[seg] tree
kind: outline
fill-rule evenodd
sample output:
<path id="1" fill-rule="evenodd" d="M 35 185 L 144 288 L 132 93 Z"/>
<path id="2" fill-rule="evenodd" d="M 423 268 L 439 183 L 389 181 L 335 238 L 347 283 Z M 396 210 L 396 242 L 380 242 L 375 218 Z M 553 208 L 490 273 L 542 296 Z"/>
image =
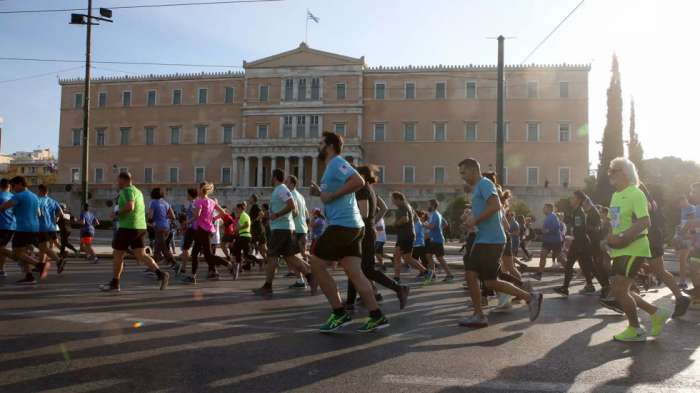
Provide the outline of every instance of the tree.
<path id="1" fill-rule="evenodd" d="M 617 56 L 613 53 L 612 74 L 610 83 L 607 93 L 607 120 L 603 136 L 601 157 L 598 169 L 596 192 L 593 197 L 596 202 L 605 205 L 609 204 L 612 194 L 614 190 L 608 179 L 607 171 L 610 163 L 614 158 L 624 156 L 623 132 L 622 117 L 622 102 L 621 83 Z"/>
<path id="2" fill-rule="evenodd" d="M 643 168 L 643 149 L 640 141 L 636 132 L 635 119 L 635 114 L 634 101 L 632 100 L 630 105 L 631 105 L 629 137 L 628 148 L 628 157 L 637 167 L 640 176 L 643 176 L 644 171 Z"/>
<path id="3" fill-rule="evenodd" d="M 467 202 L 465 196 L 458 196 L 449 203 L 443 214 L 443 215 L 449 226 L 448 230 L 446 232 L 446 237 L 454 239 L 462 239 L 464 232 L 462 225 L 461 217 L 466 206 Z"/>

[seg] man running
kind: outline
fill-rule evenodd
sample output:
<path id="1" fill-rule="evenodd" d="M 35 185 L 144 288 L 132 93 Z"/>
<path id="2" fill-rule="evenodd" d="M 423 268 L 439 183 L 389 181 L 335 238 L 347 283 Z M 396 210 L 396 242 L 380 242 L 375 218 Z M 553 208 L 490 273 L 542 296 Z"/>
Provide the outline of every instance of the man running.
<path id="1" fill-rule="evenodd" d="M 53 249 L 53 244 L 57 238 L 57 217 L 61 216 L 63 212 L 58 202 L 48 196 L 48 188 L 42 184 L 38 186 L 39 195 L 38 199 L 40 215 L 39 222 L 38 247 L 40 251 L 40 255 L 44 256 L 48 255 L 52 259 L 57 261 L 57 265 L 58 273 L 61 274 L 65 267 L 66 260 L 58 255 Z"/>
<path id="2" fill-rule="evenodd" d="M 538 271 L 532 277 L 540 282 L 545 267 L 547 254 L 552 253 L 552 259 L 555 260 L 560 257 L 562 250 L 563 240 L 559 219 L 554 212 L 554 205 L 550 203 L 545 203 L 543 210 L 545 217 L 542 229 L 542 247 Z"/>
<path id="3" fill-rule="evenodd" d="M 474 311 L 473 315 L 460 321 L 459 325 L 478 328 L 488 326 L 488 321 L 482 310 L 481 295 L 479 284 L 479 279 L 483 280 L 487 288 L 498 292 L 505 293 L 527 302 L 529 310 L 529 316 L 530 322 L 536 320 L 540 313 L 543 297 L 541 293 L 535 292 L 528 293 L 508 282 L 499 280 L 500 260 L 504 250 L 506 239 L 502 224 L 502 210 L 499 195 L 495 184 L 488 179 L 482 176 L 479 162 L 472 158 L 468 158 L 459 163 L 459 171 L 462 178 L 473 190 L 472 197 L 472 215 L 467 220 L 466 225 L 469 231 L 477 227 L 475 242 L 470 255 L 466 262 L 466 277 Z"/>
<path id="4" fill-rule="evenodd" d="M 120 279 L 123 271 L 125 254 L 131 249 L 138 262 L 142 264 L 155 273 L 160 283 L 160 289 L 163 290 L 167 288 L 169 281 L 169 273 L 161 271 L 155 262 L 145 251 L 144 239 L 147 230 L 145 205 L 142 192 L 132 184 L 132 175 L 127 172 L 123 172 L 118 175 L 117 183 L 120 190 L 118 200 L 118 207 L 119 227 L 113 240 L 112 246 L 113 250 L 113 278 L 109 283 L 100 285 L 100 290 L 107 292 L 120 292 Z"/>
<path id="5" fill-rule="evenodd" d="M 429 262 L 428 273 L 426 281 L 432 280 L 432 276 L 435 271 L 435 263 L 433 257 L 437 259 L 446 275 L 442 282 L 451 282 L 454 278 L 444 257 L 445 253 L 444 248 L 445 239 L 443 229 L 445 222 L 441 214 L 438 209 L 440 203 L 435 199 L 431 199 L 428 206 L 429 216 L 429 220 L 425 225 L 429 230 L 429 236 L 430 240 L 426 249 L 427 258 Z"/>
<path id="6" fill-rule="evenodd" d="M 16 227 L 16 223 L 12 207 L 1 212 L 0 213 L 0 246 L 5 252 L 0 254 L 0 278 L 6 277 L 6 272 L 4 271 L 4 267 L 9 251 L 5 249 L 6 245 L 11 242 Z M 11 200 L 13 195 L 10 191 L 10 183 L 5 177 L 0 180 L 0 206 Z"/>
<path id="7" fill-rule="evenodd" d="M 665 324 L 671 315 L 670 311 L 653 306 L 630 289 L 637 274 L 647 258 L 651 258 L 650 243 L 647 235 L 650 224 L 649 210 L 647 198 L 639 188 L 639 177 L 634 163 L 623 157 L 619 157 L 611 161 L 608 171 L 609 178 L 616 191 L 613 195 L 610 204 L 610 213 L 612 229 L 612 233 L 608 238 L 608 244 L 612 249 L 613 264 L 612 269 L 614 276 L 611 292 L 628 318 L 629 326 L 622 332 L 614 336 L 615 341 L 646 341 L 646 330 L 640 325 L 637 313 L 637 306 L 651 315 L 652 327 L 651 335 L 656 336 L 660 335 Z"/>
<path id="8" fill-rule="evenodd" d="M 332 314 L 320 328 L 321 332 L 333 332 L 351 321 L 351 317 L 344 307 L 335 280 L 327 270 L 328 262 L 337 261 L 341 264 L 364 304 L 369 311 L 369 317 L 358 332 L 368 332 L 388 327 L 389 323 L 377 304 L 371 284 L 362 270 L 362 241 L 364 234 L 364 225 L 354 193 L 362 188 L 365 182 L 359 174 L 341 155 L 343 144 L 342 137 L 334 133 L 324 132 L 319 145 L 319 158 L 325 162 L 326 167 L 319 186 L 312 182 L 310 191 L 312 195 L 320 196 L 328 221 L 328 227 L 319 240 L 311 260 L 314 275 L 322 289 L 332 308 Z"/>
<path id="9" fill-rule="evenodd" d="M 236 265 L 234 268 L 235 275 L 233 276 L 237 279 L 241 269 L 242 258 L 245 258 L 247 264 L 251 265 L 258 261 L 251 253 L 251 242 L 252 238 L 251 229 L 251 220 L 249 216 L 246 212 L 244 203 L 238 203 L 236 206 L 236 213 L 238 217 L 237 228 L 238 233 L 233 244 L 232 252 Z"/>
<path id="10" fill-rule="evenodd" d="M 291 175 L 286 178 L 285 184 L 290 191 L 296 207 L 295 213 L 293 217 L 295 229 L 295 239 L 303 260 L 306 262 L 308 261 L 307 248 L 307 237 L 308 227 L 307 222 L 308 216 L 308 212 L 305 199 L 301 193 L 297 189 L 298 180 L 296 176 Z M 303 276 L 300 272 L 296 272 L 297 280 L 290 288 L 305 288 L 307 284 L 305 282 Z"/>

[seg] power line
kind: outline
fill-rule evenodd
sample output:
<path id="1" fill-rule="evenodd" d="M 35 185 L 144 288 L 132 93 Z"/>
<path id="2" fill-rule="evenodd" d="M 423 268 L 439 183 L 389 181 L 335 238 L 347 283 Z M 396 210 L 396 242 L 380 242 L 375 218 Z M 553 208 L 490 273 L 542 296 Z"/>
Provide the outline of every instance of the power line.
<path id="1" fill-rule="evenodd" d="M 571 15 L 583 4 L 585 0 L 581 0 L 556 26 L 533 50 L 528 54 L 520 64 L 522 65 L 546 42 Z"/>
<path id="2" fill-rule="evenodd" d="M 191 67 L 208 68 L 237 68 L 242 69 L 242 66 L 226 65 L 196 64 L 174 63 L 144 62 L 116 61 L 97 61 L 93 60 L 92 63 L 101 64 L 133 65 L 165 66 Z M 73 63 L 84 63 L 85 59 L 65 59 L 43 58 L 31 58 L 9 57 L 0 57 L 0 60 L 9 61 L 18 61 L 41 62 Z"/>
<path id="3" fill-rule="evenodd" d="M 38 78 L 66 72 L 84 68 L 81 66 L 77 66 L 79 67 L 74 67 L 66 69 L 54 71 L 51 72 L 32 75 L 10 79 L 4 80 L 0 80 L 0 83 L 8 83 L 12 82 L 25 80 Z"/>
<path id="4" fill-rule="evenodd" d="M 184 3 L 165 3 L 161 4 L 139 5 L 118 6 L 110 7 L 102 7 L 107 8 L 114 10 L 119 9 L 129 9 L 152 8 L 175 7 L 189 6 L 212 5 L 241 4 L 239 3 L 255 3 L 278 2 L 285 0 L 229 0 L 227 1 L 190 2 Z M 52 9 L 28 10 L 0 11 L 0 14 L 18 14 L 41 13 L 71 12 L 78 11 L 85 11 L 85 8 L 72 8 L 70 9 Z"/>

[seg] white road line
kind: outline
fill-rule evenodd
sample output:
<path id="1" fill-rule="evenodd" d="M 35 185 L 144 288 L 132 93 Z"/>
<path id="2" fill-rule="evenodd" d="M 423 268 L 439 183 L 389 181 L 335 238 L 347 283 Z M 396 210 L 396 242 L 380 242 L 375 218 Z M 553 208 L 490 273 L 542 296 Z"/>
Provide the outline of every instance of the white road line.
<path id="1" fill-rule="evenodd" d="M 661 385 L 641 384 L 631 386 L 613 385 L 604 385 L 584 382 L 562 383 L 552 382 L 501 380 L 450 378 L 389 374 L 382 377 L 382 384 L 413 385 L 441 387 L 481 388 L 489 390 L 504 391 L 558 392 L 577 393 L 597 392 L 606 393 L 623 393 L 631 391 L 638 393 L 651 393 L 674 392 L 685 393 L 698 392 L 700 384 L 694 384 L 684 386 L 674 387 L 672 382 Z"/>

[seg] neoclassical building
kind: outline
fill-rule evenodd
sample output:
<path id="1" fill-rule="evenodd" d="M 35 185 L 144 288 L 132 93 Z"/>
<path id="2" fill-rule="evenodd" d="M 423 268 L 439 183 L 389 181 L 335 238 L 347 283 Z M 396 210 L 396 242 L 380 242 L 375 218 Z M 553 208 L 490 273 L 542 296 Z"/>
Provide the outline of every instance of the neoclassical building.
<path id="1" fill-rule="evenodd" d="M 231 198 L 241 198 L 255 192 L 269 195 L 271 170 L 281 168 L 300 177 L 305 187 L 319 179 L 324 165 L 316 159 L 319 136 L 324 130 L 344 134 L 346 145 L 344 154 L 351 162 L 377 164 L 380 171 L 379 191 L 400 190 L 416 201 L 462 192 L 457 163 L 467 156 L 478 158 L 486 169 L 495 167 L 496 67 L 492 66 L 465 65 L 366 67 L 364 57 L 355 58 L 313 49 L 303 43 L 295 49 L 244 64 L 237 72 L 105 77 L 94 79 L 92 88 L 90 184 L 94 199 L 111 198 L 116 173 L 128 169 L 143 187 L 167 186 L 177 198 L 185 195 L 183 189 L 205 179 L 216 183 Z M 582 185 L 588 173 L 588 65 L 532 65 L 506 67 L 506 170 L 500 178 L 510 187 L 532 192 L 545 187 L 552 189 Z M 59 183 L 80 183 L 83 86 L 82 79 L 60 80 L 62 90 L 59 150 Z"/>

